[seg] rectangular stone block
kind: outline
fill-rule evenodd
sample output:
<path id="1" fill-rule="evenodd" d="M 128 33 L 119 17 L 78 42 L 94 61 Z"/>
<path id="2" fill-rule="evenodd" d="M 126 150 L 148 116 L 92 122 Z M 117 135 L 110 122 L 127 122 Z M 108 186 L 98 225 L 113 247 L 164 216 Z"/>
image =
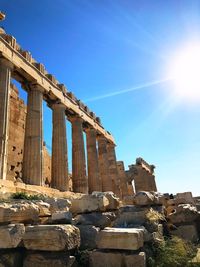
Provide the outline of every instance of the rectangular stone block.
<path id="1" fill-rule="evenodd" d="M 25 232 L 25 229 L 24 224 L 12 224 L 8 225 L 0 226 L 0 249 L 16 248 L 20 243 L 21 242 Z"/>
<path id="2" fill-rule="evenodd" d="M 123 266 L 130 267 L 144 267 L 146 266 L 146 262 L 145 253 L 143 252 L 141 252 L 137 254 L 131 254 L 119 252 L 108 252 L 102 251 L 96 250 L 98 251 L 92 251 L 89 255 L 89 257 L 90 267 L 125 267 Z"/>
<path id="3" fill-rule="evenodd" d="M 58 252 L 51 253 L 47 252 L 39 252 L 41 253 L 35 252 L 31 253 L 28 253 L 24 261 L 23 267 L 66 267 L 71 267 L 75 260 L 76 259 L 72 256 L 69 256 L 68 253 Z"/>
<path id="4" fill-rule="evenodd" d="M 29 202 L 21 201 L 17 202 L 16 200 L 16 203 L 1 203 L 0 206 L 0 223 L 7 223 L 26 222 L 31 222 L 38 221 L 39 217 L 39 207 L 33 203 Z"/>
<path id="5" fill-rule="evenodd" d="M 131 250 L 137 250 L 142 247 L 143 247 L 144 241 L 144 232 L 142 229 L 130 228 L 110 228 L 108 227 L 101 231 L 100 231 L 97 237 L 97 247 L 101 249 L 110 249 Z"/>
<path id="6" fill-rule="evenodd" d="M 70 250 L 76 248 L 80 246 L 80 232 L 78 228 L 74 226 L 65 224 L 67 225 L 44 225 L 28 226 L 26 227 L 26 231 L 23 239 L 25 248 L 29 250 L 53 251 L 57 251 Z"/>

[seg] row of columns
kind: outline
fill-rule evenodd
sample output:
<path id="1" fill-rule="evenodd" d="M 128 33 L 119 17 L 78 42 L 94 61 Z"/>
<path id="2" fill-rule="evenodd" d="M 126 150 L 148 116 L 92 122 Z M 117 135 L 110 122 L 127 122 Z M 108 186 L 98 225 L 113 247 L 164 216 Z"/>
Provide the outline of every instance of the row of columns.
<path id="1" fill-rule="evenodd" d="M 97 136 L 96 130 L 91 127 L 84 129 L 86 133 L 87 161 L 88 177 L 86 173 L 86 163 L 83 132 L 83 119 L 77 116 L 71 116 L 69 119 L 72 125 L 72 169 L 73 191 L 83 193 L 91 193 L 94 191 L 112 191 L 120 196 L 119 179 L 117 168 L 115 150 L 115 145 L 108 142 L 104 136 Z M 43 94 L 42 88 L 37 85 L 29 84 L 29 87 L 26 86 L 28 94 L 24 147 L 23 164 L 23 179 L 25 183 L 36 185 L 43 185 L 42 168 L 43 154 L 42 156 L 43 133 L 43 112 L 42 108 Z M 66 133 L 66 109 L 64 105 L 60 103 L 52 103 L 51 107 L 53 114 L 52 118 L 53 122 L 52 151 L 52 173 L 51 186 L 62 191 L 66 191 L 69 189 L 68 172 L 67 138 Z M 0 172 L 1 178 L 6 179 L 7 154 L 9 103 L 9 98 L 10 82 L 12 67 L 8 61 L 0 60 L 0 117 L 1 121 L 0 128 Z"/>

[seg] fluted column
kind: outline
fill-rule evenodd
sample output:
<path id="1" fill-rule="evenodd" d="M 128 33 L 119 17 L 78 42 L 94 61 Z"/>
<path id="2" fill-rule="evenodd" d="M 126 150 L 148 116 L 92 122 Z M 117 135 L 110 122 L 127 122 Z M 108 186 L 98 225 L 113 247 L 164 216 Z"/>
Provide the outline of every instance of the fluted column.
<path id="1" fill-rule="evenodd" d="M 7 146 L 8 142 L 9 126 L 9 102 L 10 82 L 12 66 L 9 62 L 1 58 L 0 63 L 0 179 L 6 179 L 7 169 Z"/>
<path id="2" fill-rule="evenodd" d="M 118 175 L 117 164 L 116 159 L 115 146 L 114 144 L 108 143 L 107 148 L 108 155 L 109 167 L 109 173 L 112 180 L 113 186 L 113 192 L 119 197 L 121 196 L 120 191 L 119 174 Z"/>
<path id="3" fill-rule="evenodd" d="M 63 104 L 59 103 L 55 103 L 51 105 L 51 107 L 53 111 L 53 126 L 52 147 L 52 171 L 51 186 L 62 191 L 66 191 L 69 190 L 68 169 L 67 143 L 66 130 L 66 126 L 65 107 Z"/>
<path id="4" fill-rule="evenodd" d="M 96 130 L 93 128 L 90 127 L 86 129 L 87 150 L 87 155 L 88 175 L 88 181 L 89 193 L 91 193 L 94 191 L 102 191 L 102 187 L 99 170 L 98 159 L 97 147 L 96 138 Z"/>
<path id="5" fill-rule="evenodd" d="M 121 197 L 123 198 L 127 196 L 128 196 L 128 184 L 127 186 L 128 181 L 125 170 L 124 166 L 124 162 L 122 161 L 117 161 L 117 168 L 119 176 L 120 182 Z"/>
<path id="6" fill-rule="evenodd" d="M 86 174 L 86 169 L 85 152 L 84 148 L 83 129 L 82 124 L 83 122 L 81 118 L 77 116 L 73 117 L 71 117 L 70 120 L 72 124 L 72 173 L 73 191 L 76 192 L 88 194 L 88 180 Z"/>
<path id="7" fill-rule="evenodd" d="M 42 172 L 42 159 L 43 137 L 42 114 L 42 105 L 43 95 L 38 86 L 36 85 L 31 85 L 28 90 L 27 113 L 26 119 L 25 136 L 24 146 L 23 165 L 23 181 L 26 183 L 36 185 L 43 185 Z"/>
<path id="8" fill-rule="evenodd" d="M 98 139 L 98 154 L 99 164 L 99 168 L 102 184 L 102 191 L 104 192 L 109 191 L 113 191 L 113 187 L 112 180 L 110 176 L 109 169 L 108 155 L 107 150 L 107 139 L 103 136 L 99 136 Z"/>

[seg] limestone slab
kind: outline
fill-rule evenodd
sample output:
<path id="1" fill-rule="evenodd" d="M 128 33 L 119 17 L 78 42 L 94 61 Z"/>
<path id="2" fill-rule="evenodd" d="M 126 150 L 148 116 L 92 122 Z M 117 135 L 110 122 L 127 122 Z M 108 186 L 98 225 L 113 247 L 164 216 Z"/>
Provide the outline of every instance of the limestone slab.
<path id="1" fill-rule="evenodd" d="M 74 214 L 84 213 L 88 212 L 99 211 L 105 211 L 107 208 L 109 204 L 109 200 L 103 195 L 99 196 L 93 195 L 81 195 L 73 199 L 71 199 L 72 207 L 71 205 L 70 211 Z"/>
<path id="2" fill-rule="evenodd" d="M 16 248 L 20 243 L 21 242 L 25 232 L 25 228 L 23 224 L 10 224 L 8 225 L 0 226 L 0 249 Z"/>
<path id="3" fill-rule="evenodd" d="M 26 231 L 23 239 L 25 247 L 30 250 L 52 251 L 55 251 L 70 250 L 74 248 L 79 247 L 80 243 L 80 233 L 78 228 L 74 226 L 65 224 L 67 225 L 44 225 L 28 226 L 26 227 Z"/>
<path id="4" fill-rule="evenodd" d="M 143 246 L 144 241 L 144 237 L 143 230 L 134 228 L 110 228 L 108 227 L 101 231 L 100 231 L 97 237 L 97 247 L 101 249 L 113 249 L 132 250 L 137 250 Z"/>
<path id="5" fill-rule="evenodd" d="M 107 227 L 111 226 L 113 221 L 117 218 L 116 212 L 92 212 L 90 213 L 84 214 L 80 214 L 75 217 L 74 220 L 75 224 L 78 225 L 93 225 L 102 229 L 106 227 Z"/>
<path id="6" fill-rule="evenodd" d="M 6 223 L 25 222 L 33 222 L 38 220 L 40 211 L 38 206 L 35 204 L 30 202 L 30 203 L 23 201 L 25 202 L 9 203 L 0 203 L 0 223 Z"/>
<path id="7" fill-rule="evenodd" d="M 24 261 L 23 267 L 65 267 L 71 267 L 75 260 L 76 259 L 72 256 L 67 255 L 69 254 L 59 253 L 54 253 L 44 252 L 38 253 L 29 253 L 26 257 Z"/>
<path id="8" fill-rule="evenodd" d="M 146 266 L 146 262 L 145 253 L 143 252 L 141 252 L 137 254 L 131 254 L 119 252 L 108 252 L 97 250 L 96 251 L 92 251 L 89 255 L 89 257 L 90 267 L 125 267 L 123 266 L 130 267 L 144 267 Z"/>

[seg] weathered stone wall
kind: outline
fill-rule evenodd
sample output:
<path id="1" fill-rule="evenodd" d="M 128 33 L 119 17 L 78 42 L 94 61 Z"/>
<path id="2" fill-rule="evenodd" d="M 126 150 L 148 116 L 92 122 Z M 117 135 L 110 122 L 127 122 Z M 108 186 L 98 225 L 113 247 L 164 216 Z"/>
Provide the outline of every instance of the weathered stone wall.
<path id="1" fill-rule="evenodd" d="M 24 136 L 25 132 L 26 110 L 26 106 L 23 100 L 19 98 L 19 93 L 17 87 L 11 83 L 10 98 L 10 109 L 9 130 L 8 151 L 7 174 L 7 180 L 15 181 L 17 179 L 22 178 L 22 164 L 23 158 Z M 43 163 L 44 161 L 43 170 L 43 175 L 45 183 L 49 184 L 51 180 L 51 157 L 48 152 L 46 147 L 44 143 L 43 150 Z"/>
<path id="2" fill-rule="evenodd" d="M 11 84 L 10 99 L 10 121 L 9 130 L 8 151 L 7 173 L 7 179 L 10 180 L 14 180 L 18 178 L 22 178 L 22 166 L 23 154 L 24 136 L 25 126 L 26 110 L 26 106 L 23 100 L 19 98 L 18 90 L 17 90 L 16 86 L 12 85 Z"/>

